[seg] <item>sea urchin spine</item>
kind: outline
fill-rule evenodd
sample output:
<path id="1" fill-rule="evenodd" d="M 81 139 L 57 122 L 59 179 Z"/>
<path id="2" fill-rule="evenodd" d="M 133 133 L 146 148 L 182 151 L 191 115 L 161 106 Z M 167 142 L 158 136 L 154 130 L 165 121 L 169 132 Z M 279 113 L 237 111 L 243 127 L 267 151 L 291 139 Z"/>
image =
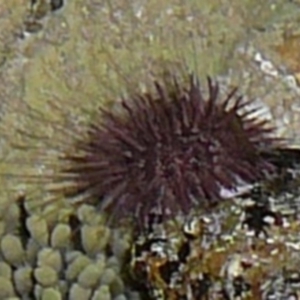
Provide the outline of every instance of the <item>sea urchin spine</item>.
<path id="1" fill-rule="evenodd" d="M 182 85 L 178 80 L 155 82 L 155 91 L 151 93 L 143 93 L 121 101 L 118 113 L 100 109 L 100 116 L 88 127 L 87 138 L 75 142 L 74 153 L 66 153 L 62 159 L 67 164 L 61 171 L 60 177 L 71 181 L 71 188 L 63 191 L 66 197 L 95 204 L 108 213 L 115 220 L 120 217 L 134 217 L 143 222 L 153 207 L 159 207 L 165 215 L 173 215 L 179 213 L 188 213 L 192 207 L 206 207 L 220 201 L 222 189 L 234 189 L 241 183 L 251 183 L 262 178 L 273 170 L 273 166 L 261 157 L 261 150 L 268 149 L 277 144 L 273 136 L 273 129 L 266 120 L 262 120 L 253 115 L 258 109 L 246 110 L 251 101 L 243 101 L 243 97 L 237 97 L 235 88 L 223 100 L 219 94 L 219 85 L 208 78 L 208 96 L 204 95 L 197 78 L 191 76 L 187 85 Z"/>

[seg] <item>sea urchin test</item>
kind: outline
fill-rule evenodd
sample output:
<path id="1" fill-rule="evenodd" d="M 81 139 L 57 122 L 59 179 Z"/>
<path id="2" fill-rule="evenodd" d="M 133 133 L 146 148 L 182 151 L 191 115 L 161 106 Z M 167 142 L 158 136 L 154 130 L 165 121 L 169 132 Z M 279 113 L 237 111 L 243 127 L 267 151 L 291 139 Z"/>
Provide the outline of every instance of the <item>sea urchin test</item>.
<path id="1" fill-rule="evenodd" d="M 256 113 L 258 109 L 246 109 L 252 101 L 244 101 L 243 97 L 236 95 L 236 89 L 231 90 L 223 97 L 219 92 L 219 84 L 208 77 L 206 93 L 195 76 L 190 76 L 187 82 L 178 79 L 155 81 L 153 92 L 145 92 L 122 99 L 116 112 L 99 108 L 99 117 L 93 120 L 87 130 L 87 137 L 77 140 L 74 147 L 75 151 L 66 153 L 63 157 L 64 164 L 60 171 L 59 181 L 63 178 L 71 183 L 64 192 L 68 199 L 91 203 L 108 212 L 110 217 L 115 220 L 125 217 L 137 217 L 142 224 L 152 208 L 157 207 L 161 209 L 165 218 L 181 213 L 187 213 L 193 208 L 210 206 L 222 199 L 222 191 L 235 189 L 241 182 L 250 184 L 264 178 L 274 171 L 274 167 L 260 153 L 278 145 L 278 140 L 273 136 L 274 130 L 267 121 L 260 119 Z"/>

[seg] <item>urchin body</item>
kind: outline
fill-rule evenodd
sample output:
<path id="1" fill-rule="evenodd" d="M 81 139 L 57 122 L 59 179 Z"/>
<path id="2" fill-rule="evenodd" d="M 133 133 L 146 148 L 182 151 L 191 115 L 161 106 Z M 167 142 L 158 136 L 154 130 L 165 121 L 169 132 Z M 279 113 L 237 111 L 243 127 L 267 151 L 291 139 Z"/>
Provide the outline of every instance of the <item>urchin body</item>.
<path id="1" fill-rule="evenodd" d="M 222 98 L 219 94 L 219 86 L 208 77 L 208 93 L 205 97 L 197 79 L 191 76 L 188 84 L 182 84 L 176 79 L 172 82 L 155 82 L 155 91 L 151 93 L 143 93 L 121 101 L 119 113 L 102 110 L 98 120 L 94 121 L 88 129 L 88 137 L 76 142 L 73 153 L 67 153 L 63 158 L 68 165 L 60 172 L 73 183 L 71 190 L 65 191 L 66 196 L 72 198 L 76 196 L 82 201 L 91 202 L 109 213 L 115 219 L 121 217 L 137 217 L 142 222 L 153 208 L 159 208 L 164 215 L 174 215 L 178 213 L 188 213 L 193 207 L 206 207 L 216 203 L 222 199 L 221 189 L 235 189 L 241 182 L 250 183 L 261 179 L 273 170 L 273 166 L 260 156 L 261 151 L 273 147 L 276 142 L 272 134 L 273 130 L 267 122 L 254 116 L 255 109 L 250 111 L 244 108 L 250 103 L 243 101 L 243 97 L 236 97 L 235 89 Z"/>

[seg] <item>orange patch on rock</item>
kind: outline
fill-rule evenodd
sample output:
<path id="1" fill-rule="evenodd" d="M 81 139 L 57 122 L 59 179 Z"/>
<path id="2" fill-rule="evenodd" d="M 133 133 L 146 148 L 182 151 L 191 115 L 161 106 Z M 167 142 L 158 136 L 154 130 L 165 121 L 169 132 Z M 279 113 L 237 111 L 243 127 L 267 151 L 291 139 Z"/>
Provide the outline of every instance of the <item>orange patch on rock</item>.
<path id="1" fill-rule="evenodd" d="M 280 45 L 275 47 L 276 52 L 278 53 L 283 61 L 286 65 L 288 69 L 295 73 L 295 77 L 298 73 L 299 78 L 296 79 L 300 79 L 300 50 L 299 52 L 300 46 L 300 34 L 296 35 L 289 35 L 284 37 L 284 42 Z"/>

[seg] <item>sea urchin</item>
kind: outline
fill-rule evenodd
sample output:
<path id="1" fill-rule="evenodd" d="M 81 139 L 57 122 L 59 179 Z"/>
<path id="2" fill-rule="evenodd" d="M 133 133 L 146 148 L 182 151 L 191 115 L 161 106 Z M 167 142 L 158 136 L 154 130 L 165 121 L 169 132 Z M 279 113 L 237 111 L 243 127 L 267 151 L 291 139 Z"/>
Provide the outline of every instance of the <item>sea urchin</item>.
<path id="1" fill-rule="evenodd" d="M 269 125 L 268 121 L 259 119 L 254 113 L 258 109 L 246 110 L 251 101 L 243 101 L 243 97 L 237 97 L 235 88 L 225 98 L 220 97 L 218 84 L 208 78 L 208 93 L 205 97 L 198 81 L 194 76 L 190 76 L 188 83 L 182 86 L 178 79 L 154 83 L 155 91 L 151 93 L 142 93 L 121 101 L 118 113 L 100 109 L 100 117 L 89 126 L 86 138 L 76 142 L 74 153 L 66 153 L 62 158 L 68 165 L 61 170 L 62 177 L 70 180 L 72 188 L 64 191 L 65 197 L 91 203 L 98 206 L 115 218 L 134 217 L 143 222 L 153 207 L 158 207 L 166 214 L 187 213 L 192 207 L 206 207 L 220 201 L 222 189 L 235 189 L 241 182 L 250 183 L 261 179 L 268 173 L 272 172 L 273 168 L 260 154 L 261 150 L 271 148 L 277 143 L 272 134 L 273 130 Z"/>

